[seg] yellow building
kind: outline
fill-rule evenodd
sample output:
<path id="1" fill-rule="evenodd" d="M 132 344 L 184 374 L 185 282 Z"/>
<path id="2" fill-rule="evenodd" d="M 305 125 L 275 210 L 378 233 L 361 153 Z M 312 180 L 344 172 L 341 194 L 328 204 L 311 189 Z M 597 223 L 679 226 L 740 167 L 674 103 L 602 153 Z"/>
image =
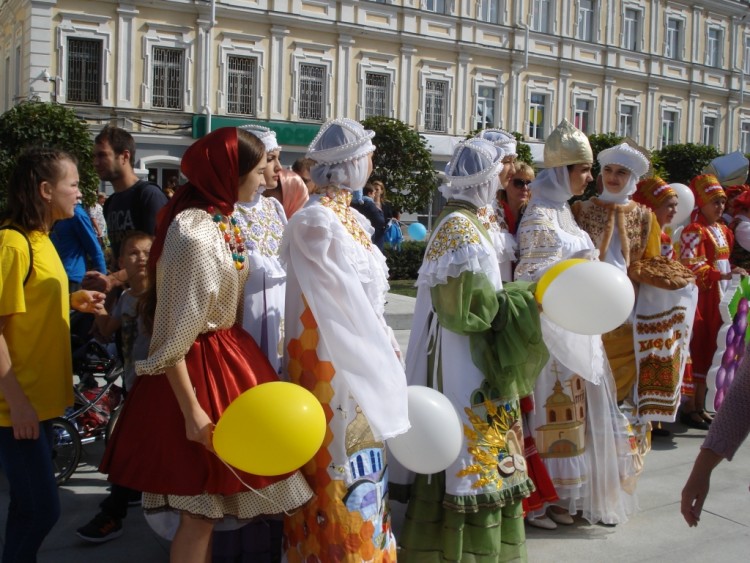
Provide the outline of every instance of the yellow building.
<path id="1" fill-rule="evenodd" d="M 494 126 L 522 132 L 529 140 L 541 142 L 564 116 L 587 132 L 613 132 L 631 137 L 644 146 L 655 149 L 671 143 L 694 142 L 716 145 L 721 151 L 750 151 L 750 8 L 747 0 L 705 0 L 699 3 L 665 0 L 151 0 L 0 0 L 0 112 L 31 96 L 72 106 L 97 129 L 107 121 L 135 131 L 140 151 L 139 167 L 154 171 L 175 166 L 186 145 L 208 128 L 254 120 L 277 129 L 286 163 L 300 155 L 325 118 L 343 116 L 360 119 L 373 115 L 393 116 L 407 122 L 427 137 L 437 162 L 446 161 L 455 142 L 479 126 Z M 534 143 L 534 153 L 541 156 L 541 144 Z"/>

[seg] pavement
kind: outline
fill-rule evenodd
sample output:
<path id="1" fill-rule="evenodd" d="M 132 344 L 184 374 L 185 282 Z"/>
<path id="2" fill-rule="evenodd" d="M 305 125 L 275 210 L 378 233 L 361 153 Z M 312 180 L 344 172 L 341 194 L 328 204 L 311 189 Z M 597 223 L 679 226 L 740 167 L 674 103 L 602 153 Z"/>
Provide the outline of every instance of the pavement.
<path id="1" fill-rule="evenodd" d="M 579 519 L 571 526 L 560 526 L 557 530 L 549 531 L 527 527 L 527 549 L 530 562 L 605 562 L 712 563 L 750 561 L 750 497 L 747 492 L 750 479 L 750 448 L 746 445 L 740 449 L 732 462 L 723 462 L 714 472 L 711 489 L 699 527 L 688 528 L 679 511 L 680 494 L 705 433 L 676 423 L 663 426 L 672 432 L 670 437 L 654 437 L 652 451 L 646 456 L 644 470 L 637 485 L 640 511 L 625 524 L 614 527 L 591 525 Z M 62 517 L 43 544 L 38 563 L 166 563 L 169 559 L 169 544 L 150 529 L 140 508 L 131 508 L 121 537 L 100 545 L 86 543 L 75 535 L 75 530 L 96 514 L 99 502 L 107 495 L 107 481 L 95 470 L 103 451 L 103 442 L 86 445 L 79 469 L 60 490 Z M 415 299 L 392 294 L 388 294 L 387 316 L 404 351 L 408 342 L 409 325 Z M 5 479 L 0 475 L 0 545 L 4 544 L 8 493 Z M 394 525 L 397 530 L 403 514 L 403 505 L 393 503 Z"/>

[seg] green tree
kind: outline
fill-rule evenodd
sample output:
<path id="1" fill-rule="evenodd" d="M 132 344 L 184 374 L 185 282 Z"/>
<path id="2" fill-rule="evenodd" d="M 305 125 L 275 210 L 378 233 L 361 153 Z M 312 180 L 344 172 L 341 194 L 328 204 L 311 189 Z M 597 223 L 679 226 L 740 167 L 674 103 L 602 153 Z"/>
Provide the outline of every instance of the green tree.
<path id="1" fill-rule="evenodd" d="M 669 145 L 661 149 L 654 151 L 654 155 L 658 160 L 668 181 L 687 184 L 696 176 L 702 174 L 704 168 L 714 159 L 723 154 L 713 146 L 690 143 Z"/>
<path id="2" fill-rule="evenodd" d="M 406 212 L 415 212 L 426 207 L 438 184 L 438 178 L 434 168 L 431 154 L 424 137 L 400 120 L 380 116 L 368 118 L 362 121 L 362 126 L 375 132 L 374 143 L 377 147 L 373 161 L 374 168 L 372 178 L 383 181 L 387 191 L 387 198 L 396 207 Z"/>
<path id="3" fill-rule="evenodd" d="M 517 154 L 517 161 L 524 162 L 533 168 L 535 167 L 530 147 L 525 141 L 524 136 L 518 132 L 510 132 L 516 138 L 517 144 L 516 152 Z M 476 136 L 483 130 L 480 128 L 470 131 L 469 134 L 464 138 L 468 139 Z"/>
<path id="4" fill-rule="evenodd" d="M 78 117 L 73 110 L 58 104 L 30 100 L 21 103 L 0 115 L 0 208 L 5 206 L 7 189 L 12 189 L 8 182 L 18 154 L 25 148 L 34 144 L 62 149 L 74 155 L 78 160 L 78 168 L 80 179 L 80 188 L 85 206 L 93 204 L 99 183 L 99 179 L 93 167 L 92 156 L 93 145 L 86 123 Z"/>

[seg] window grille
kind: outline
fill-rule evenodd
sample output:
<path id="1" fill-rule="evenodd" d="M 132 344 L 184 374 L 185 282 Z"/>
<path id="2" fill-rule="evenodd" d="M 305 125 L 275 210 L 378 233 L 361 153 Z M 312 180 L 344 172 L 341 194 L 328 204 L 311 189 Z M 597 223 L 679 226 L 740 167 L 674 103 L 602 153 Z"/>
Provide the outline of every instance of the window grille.
<path id="1" fill-rule="evenodd" d="M 67 83 L 66 99 L 70 102 L 101 104 L 101 90 L 102 40 L 70 38 L 68 40 Z"/>
<path id="2" fill-rule="evenodd" d="M 229 55 L 227 59 L 227 111 L 232 114 L 255 115 L 256 109 L 256 91 L 257 59 L 249 57 Z"/>
<path id="3" fill-rule="evenodd" d="M 372 73 L 366 73 L 365 84 L 365 117 L 380 116 L 387 116 L 389 111 L 389 98 L 388 94 L 389 84 L 389 76 L 384 74 Z"/>
<path id="4" fill-rule="evenodd" d="M 298 117 L 302 119 L 318 121 L 323 121 L 325 118 L 324 106 L 325 92 L 325 79 L 326 67 L 321 65 L 300 64 L 299 71 L 299 98 Z"/>
<path id="5" fill-rule="evenodd" d="M 184 49 L 153 47 L 153 71 L 152 106 L 156 108 L 183 109 L 183 71 Z"/>
<path id="6" fill-rule="evenodd" d="M 447 129 L 447 98 L 448 84 L 446 81 L 432 80 L 427 80 L 425 94 L 425 130 L 440 132 L 445 132 Z"/>

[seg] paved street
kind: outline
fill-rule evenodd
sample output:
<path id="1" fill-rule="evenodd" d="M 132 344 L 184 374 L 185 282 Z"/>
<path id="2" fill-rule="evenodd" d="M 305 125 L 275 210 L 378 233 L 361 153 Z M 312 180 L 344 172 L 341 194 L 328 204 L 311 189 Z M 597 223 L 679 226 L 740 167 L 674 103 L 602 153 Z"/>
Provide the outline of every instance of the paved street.
<path id="1" fill-rule="evenodd" d="M 653 450 L 647 457 L 638 488 L 641 511 L 627 524 L 615 527 L 592 526 L 580 520 L 573 526 L 550 531 L 527 528 L 529 560 L 533 562 L 649 562 L 674 563 L 744 561 L 750 551 L 750 448 L 745 444 L 732 463 L 722 463 L 715 471 L 710 495 L 699 528 L 689 529 L 679 513 L 679 495 L 705 433 L 675 424 L 666 426 L 673 432 L 671 437 L 654 439 Z M 74 531 L 96 513 L 98 504 L 105 497 L 107 483 L 95 469 L 104 447 L 100 442 L 85 447 L 85 455 L 77 472 L 60 491 L 63 507 L 63 516 L 45 542 L 39 559 L 40 563 L 159 563 L 168 561 L 168 543 L 160 539 L 150 530 L 139 507 L 133 508 L 125 523 L 123 536 L 102 545 L 87 544 L 75 536 Z M 388 304 L 389 318 L 404 349 L 408 338 L 408 326 L 404 326 L 414 300 L 392 295 Z M 7 507 L 7 486 L 4 480 L 0 483 L 0 543 L 4 541 L 4 520 Z M 400 505 L 395 505 L 394 512 L 400 513 Z"/>

